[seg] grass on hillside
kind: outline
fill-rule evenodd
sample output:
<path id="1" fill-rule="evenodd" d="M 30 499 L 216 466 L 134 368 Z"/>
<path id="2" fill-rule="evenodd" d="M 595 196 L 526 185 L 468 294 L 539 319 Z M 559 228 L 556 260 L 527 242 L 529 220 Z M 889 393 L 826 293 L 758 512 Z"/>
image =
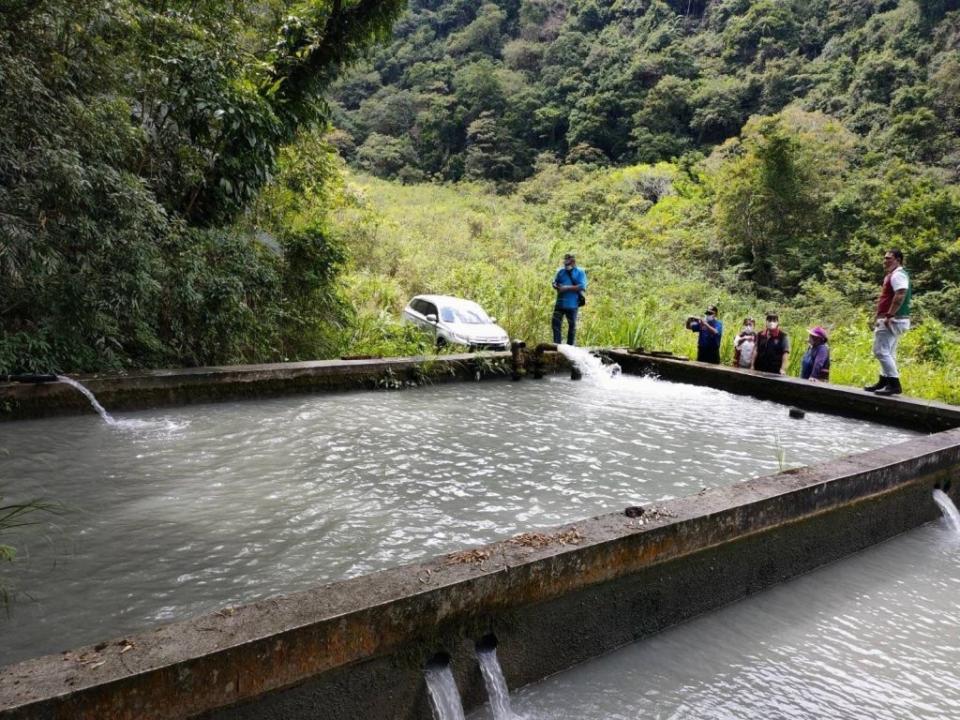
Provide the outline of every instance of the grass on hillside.
<path id="1" fill-rule="evenodd" d="M 768 308 L 776 307 L 794 344 L 789 373 L 797 376 L 809 326 L 820 324 L 831 332 L 832 383 L 856 386 L 875 381 L 879 366 L 873 357 L 868 309 L 833 299 L 803 310 L 782 304 L 777 307 L 748 293 L 736 295 L 724 288 L 730 285 L 686 259 L 673 247 L 648 243 L 633 247 L 636 238 L 617 240 L 618 226 L 601 221 L 571 224 L 558 221 L 557 208 L 548 203 L 527 202 L 520 193 L 502 197 L 483 185 L 401 185 L 364 176 L 350 176 L 347 188 L 348 201 L 335 213 L 334 223 L 352 253 L 351 265 L 344 279 L 344 293 L 358 314 L 348 337 L 348 354 L 395 355 L 429 351 L 427 340 L 410 328 L 399 324 L 400 311 L 412 295 L 425 292 L 462 296 L 479 302 L 512 336 L 533 344 L 551 340 L 550 325 L 554 295 L 550 283 L 564 252 L 574 252 L 588 276 L 588 303 L 581 313 L 578 345 L 642 347 L 695 356 L 697 336 L 684 328 L 684 318 L 717 303 L 725 328 L 720 357 L 731 363 L 733 339 L 745 315 L 761 320 Z M 960 349 L 955 332 L 934 320 L 919 318 L 916 327 L 904 336 L 899 353 L 905 390 L 909 395 L 960 404 Z"/>

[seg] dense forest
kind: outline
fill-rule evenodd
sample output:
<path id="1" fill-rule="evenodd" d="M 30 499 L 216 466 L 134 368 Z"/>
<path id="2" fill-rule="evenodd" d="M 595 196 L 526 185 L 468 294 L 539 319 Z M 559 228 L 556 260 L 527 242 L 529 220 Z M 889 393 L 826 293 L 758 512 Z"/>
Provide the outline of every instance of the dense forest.
<path id="1" fill-rule="evenodd" d="M 4 0 L 0 16 L 0 371 L 117 369 L 422 351 L 428 346 L 396 322 L 399 310 L 414 291 L 452 292 L 486 302 L 512 334 L 532 342 L 547 338 L 551 274 L 563 250 L 575 249 L 591 274 L 591 305 L 584 319 L 583 342 L 639 344 L 642 339 L 682 351 L 690 340 L 681 333 L 653 332 L 711 300 L 736 313 L 779 307 L 793 323 L 828 322 L 849 370 L 839 381 L 856 382 L 871 375 L 866 322 L 885 247 L 902 247 L 917 288 L 917 331 L 907 345 L 922 394 L 947 397 L 960 314 L 960 0 L 393 0 L 135 1 Z"/>
<path id="2" fill-rule="evenodd" d="M 400 0 L 353 0 L 236 2 L 227 0 L 1 0 L 0 15 L 0 372 L 89 370 L 140 365 L 184 365 L 316 354 L 324 349 L 324 337 L 343 314 L 331 284 L 343 252 L 325 231 L 322 199 L 333 167 L 315 135 L 328 115 L 322 93 L 340 70 L 386 33 L 405 3 Z M 295 198 L 280 192 L 292 186 Z"/>
<path id="3" fill-rule="evenodd" d="M 946 15 L 960 3 L 941 0 L 592 0 L 411 0 L 409 12 L 396 24 L 393 42 L 375 53 L 370 63 L 335 87 L 337 125 L 344 133 L 338 142 L 369 172 L 408 181 L 476 179 L 517 180 L 529 176 L 544 151 L 569 162 L 621 163 L 668 160 L 698 149 L 704 152 L 738 134 L 750 115 L 773 115 L 792 104 L 831 115 L 883 154 L 940 168 L 953 178 L 960 165 L 960 62 L 957 57 L 958 17 Z"/>

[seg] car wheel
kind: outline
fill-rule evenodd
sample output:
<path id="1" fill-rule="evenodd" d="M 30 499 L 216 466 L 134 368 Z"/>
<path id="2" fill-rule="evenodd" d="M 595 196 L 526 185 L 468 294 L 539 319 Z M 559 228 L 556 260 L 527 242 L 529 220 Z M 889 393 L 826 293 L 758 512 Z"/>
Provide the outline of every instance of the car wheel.
<path id="1" fill-rule="evenodd" d="M 436 346 L 438 349 L 442 349 L 448 344 L 446 339 L 442 337 L 438 337 L 436 340 Z"/>

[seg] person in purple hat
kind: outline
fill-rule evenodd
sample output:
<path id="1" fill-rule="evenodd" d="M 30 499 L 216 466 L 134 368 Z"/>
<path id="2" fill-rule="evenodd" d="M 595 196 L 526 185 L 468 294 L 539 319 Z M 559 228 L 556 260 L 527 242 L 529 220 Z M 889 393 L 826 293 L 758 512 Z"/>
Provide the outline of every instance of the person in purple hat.
<path id="1" fill-rule="evenodd" d="M 801 361 L 801 378 L 809 380 L 813 382 L 829 380 L 830 357 L 827 334 L 824 328 L 820 326 L 816 326 L 808 330 L 808 347 Z"/>

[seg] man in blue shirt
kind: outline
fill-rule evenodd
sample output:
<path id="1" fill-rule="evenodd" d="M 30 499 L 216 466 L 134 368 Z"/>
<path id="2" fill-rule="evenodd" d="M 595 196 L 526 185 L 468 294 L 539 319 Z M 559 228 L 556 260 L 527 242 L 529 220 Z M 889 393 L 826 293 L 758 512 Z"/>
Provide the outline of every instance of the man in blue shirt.
<path id="1" fill-rule="evenodd" d="M 585 304 L 585 298 L 583 294 L 587 287 L 587 279 L 584 271 L 577 267 L 574 255 L 567 253 L 564 257 L 563 266 L 557 272 L 552 284 L 557 294 L 552 320 L 553 341 L 557 344 L 561 343 L 562 318 L 567 317 L 568 328 L 567 333 L 567 345 L 575 345 L 576 327 L 579 307 Z"/>
<path id="2" fill-rule="evenodd" d="M 720 363 L 719 351 L 722 337 L 723 327 L 722 323 L 718 318 L 718 308 L 714 305 L 707 308 L 705 316 L 701 318 L 692 317 L 688 318 L 686 325 L 689 330 L 699 333 L 697 359 L 698 361 L 716 364 Z"/>

